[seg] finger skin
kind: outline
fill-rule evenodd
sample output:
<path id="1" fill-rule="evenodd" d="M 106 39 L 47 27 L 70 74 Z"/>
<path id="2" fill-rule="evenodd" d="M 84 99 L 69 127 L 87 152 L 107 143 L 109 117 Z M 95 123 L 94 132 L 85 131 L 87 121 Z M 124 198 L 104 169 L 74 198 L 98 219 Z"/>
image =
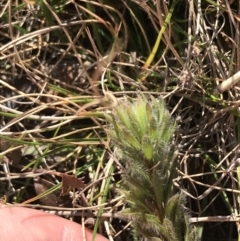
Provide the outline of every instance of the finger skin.
<path id="1" fill-rule="evenodd" d="M 50 214 L 40 211 L 32 209 L 20 207 L 4 207 L 0 209 L 0 239 L 6 241 L 18 240 L 19 241 L 84 241 L 92 241 L 92 233 L 90 229 L 85 228 L 85 234 L 83 234 L 82 226 L 78 224 L 62 218 L 55 215 Z M 95 240 L 98 241 L 105 241 L 109 240 L 98 234 Z"/>

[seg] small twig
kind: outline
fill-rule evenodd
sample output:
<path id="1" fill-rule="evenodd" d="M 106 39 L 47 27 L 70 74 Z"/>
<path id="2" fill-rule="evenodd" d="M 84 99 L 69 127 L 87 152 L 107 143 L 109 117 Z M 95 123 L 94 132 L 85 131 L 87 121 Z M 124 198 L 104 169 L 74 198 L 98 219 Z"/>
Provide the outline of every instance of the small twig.
<path id="1" fill-rule="evenodd" d="M 240 71 L 238 72 L 231 77 L 226 80 L 220 84 L 216 87 L 215 92 L 221 93 L 229 89 L 233 86 L 237 84 L 240 80 Z"/>
<path id="2" fill-rule="evenodd" d="M 240 220 L 240 216 L 214 216 L 212 217 L 199 217 L 189 218 L 190 223 L 194 223 L 207 222 L 239 222 Z"/>

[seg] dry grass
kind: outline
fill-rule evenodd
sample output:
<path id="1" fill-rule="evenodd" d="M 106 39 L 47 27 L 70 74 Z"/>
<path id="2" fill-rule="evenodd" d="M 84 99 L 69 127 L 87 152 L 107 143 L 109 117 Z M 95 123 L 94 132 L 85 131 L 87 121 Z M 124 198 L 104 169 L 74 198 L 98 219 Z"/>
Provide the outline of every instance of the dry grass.
<path id="1" fill-rule="evenodd" d="M 76 221 L 89 223 L 94 218 L 94 229 L 115 240 L 133 240 L 130 224 L 117 218 L 117 211 L 124 209 L 124 201 L 116 190 L 121 178 L 122 166 L 116 158 L 105 132 L 107 127 L 102 112 L 112 110 L 115 99 L 107 99 L 109 91 L 118 99 L 126 95 L 134 97 L 141 91 L 163 96 L 174 118 L 178 118 L 178 128 L 175 140 L 179 150 L 179 178 L 175 180 L 175 186 L 187 194 L 192 223 L 200 223 L 199 228 L 202 240 L 233 240 L 237 238 L 239 207 L 239 181 L 236 173 L 238 165 L 239 147 L 239 87 L 230 85 L 224 93 L 218 93 L 219 84 L 240 70 L 239 5 L 234 1 L 213 2 L 209 1 L 185 1 L 177 2 L 168 25 L 161 35 L 152 60 L 147 62 L 160 30 L 172 5 L 162 1 L 79 1 L 54 1 L 49 4 L 46 0 L 12 2 L 2 1 L 0 8 L 1 23 L 0 28 L 0 114 L 1 184 L 2 188 L 1 195 L 5 195 L 7 204 L 22 203 L 37 196 L 34 203 L 24 205 L 55 212 L 61 211 L 64 216 L 73 216 Z M 50 174 L 36 173 L 38 169 L 51 170 L 83 177 L 87 187 L 84 192 L 71 192 L 69 196 L 63 198 L 59 196 L 60 178 Z M 50 195 L 48 199 L 37 195 L 43 192 Z"/>

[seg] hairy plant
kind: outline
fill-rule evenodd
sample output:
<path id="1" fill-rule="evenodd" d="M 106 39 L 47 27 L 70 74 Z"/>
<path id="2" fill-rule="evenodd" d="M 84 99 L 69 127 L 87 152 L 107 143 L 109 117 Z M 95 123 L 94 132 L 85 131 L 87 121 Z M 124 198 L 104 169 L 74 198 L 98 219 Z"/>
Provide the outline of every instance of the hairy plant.
<path id="1" fill-rule="evenodd" d="M 169 112 L 166 108 L 162 98 L 157 99 L 152 96 L 139 95 L 136 100 L 129 99 L 120 101 L 117 107 L 113 110 L 112 114 L 107 117 L 112 126 L 109 133 L 115 145 L 118 158 L 126 163 L 126 171 L 123 177 L 123 186 L 121 191 L 125 194 L 126 200 L 129 204 L 129 208 L 127 208 L 121 212 L 122 216 L 131 220 L 138 231 L 150 240 L 177 241 L 197 240 L 196 231 L 194 227 L 189 225 L 188 214 L 184 206 L 186 201 L 183 193 L 175 193 L 172 180 L 177 176 L 176 167 L 177 163 L 175 158 L 176 154 L 175 146 L 172 142 L 173 136 L 176 129 L 176 123 L 172 119 Z"/>

